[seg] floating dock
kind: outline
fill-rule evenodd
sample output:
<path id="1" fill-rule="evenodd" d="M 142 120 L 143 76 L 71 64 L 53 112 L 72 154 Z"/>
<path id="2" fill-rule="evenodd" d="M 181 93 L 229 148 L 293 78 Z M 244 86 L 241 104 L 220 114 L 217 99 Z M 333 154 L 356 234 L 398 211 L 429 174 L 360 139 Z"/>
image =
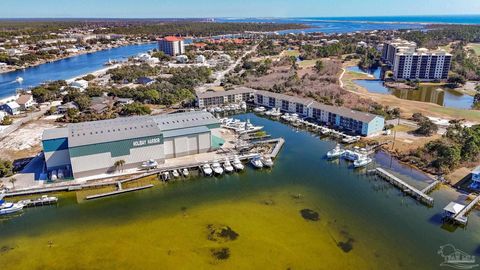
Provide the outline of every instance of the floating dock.
<path id="1" fill-rule="evenodd" d="M 89 200 L 101 198 L 117 195 L 130 192 L 146 189 L 151 188 L 155 185 L 150 184 L 150 185 L 132 188 L 126 189 L 120 189 L 116 191 L 105 193 L 88 196 L 84 199 Z"/>
<path id="2" fill-rule="evenodd" d="M 423 203 L 429 206 L 433 206 L 434 202 L 433 198 L 426 194 L 431 191 L 441 182 L 435 181 L 427 187 L 421 190 L 414 187 L 397 177 L 392 174 L 381 168 L 376 168 L 375 173 L 382 178 L 388 181 L 395 186 L 401 189 L 406 193 Z"/>
<path id="3" fill-rule="evenodd" d="M 453 221 L 459 224 L 464 226 L 466 225 L 468 221 L 468 217 L 467 216 L 471 209 L 477 205 L 480 200 L 480 195 L 475 198 L 458 213 L 451 218 Z"/>
<path id="4" fill-rule="evenodd" d="M 24 205 L 24 208 L 33 207 L 43 206 L 56 204 L 58 202 L 58 198 L 56 197 L 42 197 L 42 198 L 31 200 L 23 200 L 18 202 Z"/>

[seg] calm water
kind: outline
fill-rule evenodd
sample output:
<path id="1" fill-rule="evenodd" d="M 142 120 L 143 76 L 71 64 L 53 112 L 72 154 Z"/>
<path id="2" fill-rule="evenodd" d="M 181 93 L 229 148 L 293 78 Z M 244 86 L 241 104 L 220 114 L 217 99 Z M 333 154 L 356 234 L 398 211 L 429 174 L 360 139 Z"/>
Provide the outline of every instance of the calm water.
<path id="1" fill-rule="evenodd" d="M 297 131 L 288 126 L 249 114 L 239 118 L 250 118 L 254 124 L 263 125 L 274 137 L 281 136 L 287 140 L 273 170 L 255 171 L 249 168 L 246 172 L 215 178 L 199 178 L 189 181 L 174 183 L 143 191 L 100 200 L 78 203 L 76 193 L 62 194 L 58 207 L 28 209 L 21 217 L 0 222 L 0 263 L 3 269 L 71 269 L 74 264 L 77 269 L 309 269 L 439 269 L 442 258 L 436 253 L 440 246 L 449 243 L 470 254 L 480 254 L 479 212 L 471 212 L 468 227 L 464 229 L 441 228 L 440 217 L 443 208 L 450 200 L 463 199 L 446 187 L 433 192 L 435 207 L 428 208 L 405 196 L 385 182 L 366 177 L 363 173 L 352 169 L 344 162 L 329 162 L 322 156 L 335 145 L 331 141 L 323 141 L 307 132 Z M 384 154 L 377 154 L 377 162 L 382 166 L 393 167 L 418 187 L 426 186 L 423 175 L 396 163 Z M 228 226 L 237 234 L 237 238 L 210 240 L 209 225 L 217 227 Z M 301 209 L 311 209 L 319 214 L 319 221 L 306 221 L 300 214 Z M 220 252 L 222 259 L 215 259 Z"/>
<path id="2" fill-rule="evenodd" d="M 135 55 L 139 53 L 148 51 L 156 47 L 156 43 L 151 43 L 140 45 L 129 45 L 93 53 L 76 56 L 26 69 L 7 73 L 0 74 L 0 98 L 13 95 L 18 88 L 23 88 L 32 86 L 36 86 L 45 81 L 50 80 L 64 80 L 101 69 L 108 60 L 118 60 Z M 15 79 L 21 76 L 24 80 L 22 84 L 15 83 Z"/>
<path id="3" fill-rule="evenodd" d="M 413 29 L 423 29 L 424 25 L 417 23 L 399 23 L 377 22 L 366 22 L 351 20 L 342 21 L 338 20 L 331 20 L 327 18 L 249 18 L 237 19 L 233 18 L 231 19 L 217 19 L 221 22 L 248 22 L 279 23 L 293 23 L 304 24 L 310 27 L 306 29 L 296 30 L 295 29 L 282 31 L 276 31 L 281 34 L 296 33 L 310 33 L 321 32 L 329 34 L 334 33 L 345 33 L 359 31 L 386 30 Z"/>
<path id="4" fill-rule="evenodd" d="M 371 80 L 354 80 L 355 83 L 365 88 L 370 92 L 382 94 L 391 94 L 402 99 L 426 102 L 434 103 L 442 106 L 460 109 L 471 109 L 473 102 L 473 97 L 468 95 L 464 95 L 455 91 L 444 88 L 440 91 L 438 86 L 423 86 L 417 90 L 393 89 L 385 86 L 380 78 L 380 68 L 372 70 L 363 70 L 356 66 L 347 68 L 350 71 L 367 73 L 373 75 L 375 79 Z"/>
<path id="5" fill-rule="evenodd" d="M 326 17 L 282 18 L 228 18 L 218 19 L 218 21 L 251 22 L 295 23 L 310 25 L 310 29 L 298 30 L 278 31 L 281 33 L 319 32 L 328 33 L 345 33 L 359 31 L 386 30 L 413 29 L 424 29 L 426 24 L 480 24 L 480 15 L 457 15 L 453 16 L 387 16 L 365 17 Z"/>

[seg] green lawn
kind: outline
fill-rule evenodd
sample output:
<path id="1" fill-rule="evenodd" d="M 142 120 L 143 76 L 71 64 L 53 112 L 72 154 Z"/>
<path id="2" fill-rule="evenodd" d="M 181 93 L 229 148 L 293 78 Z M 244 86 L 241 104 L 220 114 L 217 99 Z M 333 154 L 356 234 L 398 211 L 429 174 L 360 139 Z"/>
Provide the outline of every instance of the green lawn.
<path id="1" fill-rule="evenodd" d="M 435 107 L 430 110 L 440 113 L 447 114 L 452 117 L 459 119 L 462 118 L 467 120 L 480 122 L 480 111 L 474 110 L 466 110 L 450 108 L 442 107 Z"/>
<path id="2" fill-rule="evenodd" d="M 297 50 L 286 50 L 282 53 L 286 56 L 293 56 L 298 57 L 300 54 L 301 53 Z"/>
<path id="3" fill-rule="evenodd" d="M 469 43 L 468 46 L 468 48 L 471 48 L 475 53 L 475 54 L 480 56 L 480 43 Z"/>

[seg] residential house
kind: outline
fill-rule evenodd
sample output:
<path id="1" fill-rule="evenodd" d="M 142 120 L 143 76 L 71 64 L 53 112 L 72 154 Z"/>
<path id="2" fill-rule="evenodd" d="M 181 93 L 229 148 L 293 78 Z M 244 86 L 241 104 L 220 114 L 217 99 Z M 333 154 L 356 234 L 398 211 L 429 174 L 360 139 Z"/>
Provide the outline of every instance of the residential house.
<path id="1" fill-rule="evenodd" d="M 21 110 L 27 110 L 35 104 L 33 97 L 31 94 L 23 94 L 19 96 L 19 97 L 16 101 L 16 102 L 20 107 Z"/>

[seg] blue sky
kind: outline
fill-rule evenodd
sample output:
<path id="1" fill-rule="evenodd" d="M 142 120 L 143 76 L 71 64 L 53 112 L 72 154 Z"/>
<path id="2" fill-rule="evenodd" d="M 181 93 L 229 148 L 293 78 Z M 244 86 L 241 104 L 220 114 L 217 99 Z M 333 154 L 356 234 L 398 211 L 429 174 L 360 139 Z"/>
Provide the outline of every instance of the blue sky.
<path id="1" fill-rule="evenodd" d="M 365 16 L 412 15 L 480 14 L 480 0 L 403 0 L 399 1 L 387 0 L 0 0 L 0 18 L 33 17 L 77 17 L 156 18 L 192 17 L 302 17 Z"/>

